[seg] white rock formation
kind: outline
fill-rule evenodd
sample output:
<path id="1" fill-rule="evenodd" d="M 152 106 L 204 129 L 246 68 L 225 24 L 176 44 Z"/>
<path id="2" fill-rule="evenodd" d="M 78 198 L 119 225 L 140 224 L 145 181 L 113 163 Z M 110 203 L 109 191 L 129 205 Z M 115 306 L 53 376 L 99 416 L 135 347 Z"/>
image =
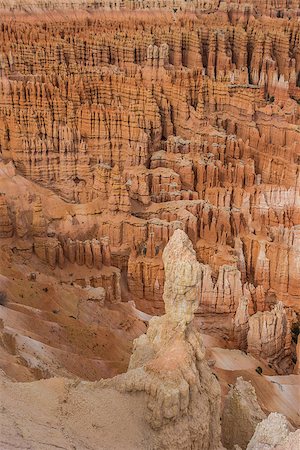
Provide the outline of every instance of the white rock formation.
<path id="1" fill-rule="evenodd" d="M 257 425 L 266 417 L 258 403 L 255 390 L 251 383 L 246 381 L 241 377 L 236 379 L 236 383 L 230 390 L 225 400 L 222 418 L 222 444 L 229 450 L 233 449 L 236 444 L 242 449 L 246 449 L 247 445 L 254 433 Z"/>
<path id="2" fill-rule="evenodd" d="M 299 436 L 299 432 L 295 435 L 293 432 L 295 431 L 293 427 L 284 415 L 277 413 L 271 413 L 268 417 L 257 425 L 255 432 L 252 438 L 247 447 L 247 450 L 263 450 L 282 449 L 286 450 L 289 448 L 293 448 L 293 450 L 297 450 L 297 446 L 295 447 L 286 447 L 285 444 L 288 445 L 292 444 Z M 299 447 L 299 439 L 298 441 L 298 449 Z"/>
<path id="3" fill-rule="evenodd" d="M 109 381 L 119 390 L 127 392 L 142 392 L 146 394 L 147 410 L 147 421 L 152 429 L 156 430 L 157 442 L 155 448 L 159 449 L 182 450 L 186 449 L 211 450 L 220 448 L 220 386 L 204 359 L 204 349 L 200 333 L 193 328 L 192 320 L 197 309 L 200 296 L 201 267 L 197 260 L 191 241 L 183 231 L 176 230 L 165 249 L 163 255 L 165 274 L 164 298 L 166 314 L 161 317 L 154 317 L 150 320 L 147 334 L 140 337 L 135 341 L 133 354 L 131 358 L 128 372 Z"/>

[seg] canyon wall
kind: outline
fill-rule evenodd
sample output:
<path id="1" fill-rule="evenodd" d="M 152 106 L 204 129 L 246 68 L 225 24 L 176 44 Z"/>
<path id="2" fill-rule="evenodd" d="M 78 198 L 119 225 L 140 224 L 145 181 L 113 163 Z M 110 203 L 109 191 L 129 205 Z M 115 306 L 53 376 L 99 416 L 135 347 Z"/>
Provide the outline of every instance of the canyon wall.
<path id="1" fill-rule="evenodd" d="M 207 450 L 268 448 L 282 450 L 295 449 L 299 440 L 299 420 L 300 324 L 300 0 L 0 0 L 0 344 L 1 424 L 0 447 L 19 448 L 92 448 Z"/>
<path id="2" fill-rule="evenodd" d="M 298 320 L 300 293 L 300 119 L 300 47 L 299 6 L 297 1 L 207 2 L 199 1 L 187 2 L 105 2 L 97 4 L 85 2 L 60 3 L 60 13 L 54 0 L 26 2 L 10 2 L 16 20 L 11 21 L 6 2 L 0 2 L 2 13 L 0 32 L 0 233 L 1 245 L 10 249 L 12 257 L 25 264 L 39 265 L 59 279 L 66 273 L 74 274 L 68 281 L 83 287 L 103 288 L 105 305 L 133 300 L 140 311 L 151 314 L 162 314 L 164 310 L 163 293 L 165 276 L 161 254 L 176 229 L 184 230 L 194 245 L 201 268 L 201 291 L 197 313 L 201 317 L 230 318 L 230 330 L 222 325 L 212 326 L 210 332 L 225 337 L 236 346 L 266 361 L 280 372 L 292 372 L 296 356 L 295 342 L 291 338 L 291 330 Z M 51 14 L 44 13 L 42 8 L 53 9 Z"/>

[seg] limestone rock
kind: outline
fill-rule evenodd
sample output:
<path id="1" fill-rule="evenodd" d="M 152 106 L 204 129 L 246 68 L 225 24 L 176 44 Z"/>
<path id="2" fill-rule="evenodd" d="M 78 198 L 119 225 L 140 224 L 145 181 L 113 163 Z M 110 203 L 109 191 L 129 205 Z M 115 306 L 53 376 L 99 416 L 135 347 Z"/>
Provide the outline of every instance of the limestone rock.
<path id="1" fill-rule="evenodd" d="M 294 432 L 290 432 L 286 438 L 275 447 L 276 450 L 292 450 L 296 448 L 298 446 L 300 438 L 300 431 L 299 429 Z"/>
<path id="2" fill-rule="evenodd" d="M 175 323 L 185 329 L 187 324 L 191 322 L 197 309 L 200 295 L 201 267 L 196 258 L 196 254 L 191 242 L 186 234 L 181 230 L 176 230 L 163 253 L 163 260 L 165 272 L 165 281 L 163 299 L 164 299 L 166 315 Z"/>
<path id="3" fill-rule="evenodd" d="M 296 375 L 297 374 L 300 374 L 300 340 L 299 336 L 298 336 L 296 348 L 296 356 L 297 360 L 294 371 Z"/>

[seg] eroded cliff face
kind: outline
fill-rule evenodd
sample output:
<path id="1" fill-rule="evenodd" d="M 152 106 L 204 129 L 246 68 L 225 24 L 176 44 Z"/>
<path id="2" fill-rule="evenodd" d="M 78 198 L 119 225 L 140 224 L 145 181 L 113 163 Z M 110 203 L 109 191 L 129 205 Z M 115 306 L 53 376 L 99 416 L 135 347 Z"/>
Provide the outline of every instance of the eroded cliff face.
<path id="1" fill-rule="evenodd" d="M 258 403 L 255 390 L 251 384 L 239 377 L 234 386 L 232 386 L 225 400 L 222 417 L 222 442 L 227 450 L 235 449 L 236 444 L 242 449 L 246 448 L 252 437 L 257 427 L 266 417 Z"/>
<path id="2" fill-rule="evenodd" d="M 221 391 L 219 383 L 207 364 L 201 335 L 194 325 L 193 320 L 199 304 L 201 285 L 201 265 L 197 262 L 196 255 L 190 240 L 182 230 L 176 230 L 166 247 L 163 254 L 166 280 L 164 289 L 165 315 L 151 318 L 146 335 L 142 334 L 135 342 L 133 352 L 127 372 L 114 378 L 91 384 L 78 381 L 54 380 L 60 397 L 51 396 L 51 407 L 58 412 L 55 420 L 46 404 L 39 422 L 35 427 L 36 416 L 32 415 L 32 429 L 30 439 L 34 446 L 39 442 L 47 445 L 48 428 L 54 429 L 50 444 L 70 449 L 74 442 L 82 448 L 99 448 L 109 450 L 115 448 L 138 449 L 215 450 L 223 448 L 220 442 L 221 431 L 220 424 Z M 0 444 L 8 443 L 23 448 L 27 443 L 27 436 L 23 436 L 21 432 L 14 435 L 12 429 L 17 422 L 23 431 L 24 421 L 20 421 L 9 399 L 10 383 L 2 378 L 1 383 L 4 407 L 1 413 L 6 412 L 4 434 L 0 438 Z M 96 411 L 96 421 L 100 430 L 95 431 L 99 440 L 95 447 L 89 424 L 91 418 L 82 407 L 90 398 L 94 389 L 96 396 L 90 406 L 94 413 L 95 402 L 102 411 L 100 424 Z M 82 413 L 80 423 L 76 424 L 78 411 L 75 405 L 83 395 L 84 401 L 78 405 Z M 42 393 L 47 386 L 43 380 L 36 388 Z M 119 436 L 119 426 L 112 428 L 111 423 L 118 424 L 119 420 L 124 435 Z M 124 429 L 124 422 L 128 425 L 128 416 L 131 424 L 128 429 Z M 26 395 L 32 396 L 30 383 Z M 48 389 L 54 389 L 50 380 Z M 87 428 L 81 426 L 87 420 Z M 65 395 L 61 396 L 61 390 L 65 390 Z M 103 416 L 103 410 L 107 416 L 106 421 Z M 55 422 L 58 418 L 60 422 L 60 426 Z M 45 415 L 48 420 L 44 425 Z M 8 421 L 13 416 L 15 420 Z M 41 430 L 40 423 L 44 424 Z"/>
<path id="3" fill-rule="evenodd" d="M 165 312 L 163 293 L 169 288 L 165 283 L 167 263 L 163 264 L 163 251 L 176 230 L 185 230 L 196 251 L 200 287 L 196 313 L 199 325 L 206 334 L 222 340 L 225 346 L 246 351 L 279 374 L 297 372 L 296 339 L 300 294 L 300 132 L 300 52 L 299 1 L 247 1 L 138 2 L 89 2 L 81 1 L 70 3 L 50 1 L 42 1 L 1 3 L 0 50 L 0 228 L 2 290 L 6 297 L 6 305 L 1 310 L 7 364 L 4 370 L 18 379 L 55 375 L 62 369 L 55 366 L 57 358 L 66 374 L 94 379 L 123 372 L 128 364 L 131 341 L 144 331 L 147 314 L 160 315 Z M 64 330 L 58 342 L 49 330 L 46 343 L 33 324 L 37 314 L 44 328 L 58 327 Z M 80 365 L 85 349 L 89 348 L 88 377 Z M 79 342 L 81 347 L 76 365 L 66 355 L 68 349 L 73 353 Z M 40 363 L 47 342 L 51 358 Z M 87 333 L 82 341 L 77 337 L 83 327 Z M 123 352 L 111 351 L 121 347 Z"/>
<path id="4" fill-rule="evenodd" d="M 217 0 L 192 0 L 187 3 L 183 0 L 163 0 L 159 1 L 155 0 L 115 0 L 114 2 L 103 0 L 96 2 L 92 0 L 29 0 L 25 3 L 20 0 L 1 0 L 0 5 L 3 12 L 12 11 L 32 12 L 48 10 L 52 11 L 68 9 L 71 11 L 81 9 L 85 11 L 93 12 L 98 9 L 113 10 L 148 10 L 149 8 L 166 10 L 195 12 L 205 14 L 218 12 L 218 16 L 223 19 L 229 17 L 231 21 L 236 22 L 243 20 L 247 20 L 253 15 L 264 15 L 277 18 L 292 17 L 297 17 L 299 10 L 299 4 L 298 0 L 228 0 L 223 1 Z"/>

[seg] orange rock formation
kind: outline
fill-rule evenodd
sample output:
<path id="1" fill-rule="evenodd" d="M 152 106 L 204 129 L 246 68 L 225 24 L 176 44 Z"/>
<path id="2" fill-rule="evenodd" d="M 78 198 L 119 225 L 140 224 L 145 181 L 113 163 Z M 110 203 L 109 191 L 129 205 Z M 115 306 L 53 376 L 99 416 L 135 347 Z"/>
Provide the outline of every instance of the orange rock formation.
<path id="1" fill-rule="evenodd" d="M 168 1 L 72 2 L 34 0 L 26 2 L 1 2 L 0 55 L 0 237 L 2 260 L 0 273 L 6 279 L 0 286 L 6 297 L 4 327 L 14 327 L 10 321 L 9 310 L 48 321 L 50 312 L 60 308 L 60 314 L 51 312 L 51 321 L 57 324 L 59 314 L 83 318 L 76 328 L 91 327 L 88 310 L 99 313 L 104 328 L 116 327 L 117 342 L 125 335 L 130 343 L 145 327 L 134 315 L 145 321 L 148 314 L 164 314 L 164 271 L 162 253 L 176 229 L 184 230 L 192 242 L 199 262 L 201 285 L 197 314 L 204 330 L 215 337 L 225 339 L 228 345 L 250 353 L 280 373 L 298 372 L 295 338 L 290 331 L 297 328 L 300 296 L 300 49 L 299 2 L 295 0 Z M 56 286 L 57 290 L 48 304 L 43 294 L 39 303 L 30 297 L 31 273 L 43 278 L 46 286 Z M 62 284 L 72 292 L 78 312 L 70 312 L 69 301 L 58 299 L 63 293 Z M 34 335 L 31 320 L 18 327 L 18 333 Z M 129 344 L 122 361 L 111 373 L 123 371 L 129 358 Z M 91 378 L 108 374 L 113 364 L 108 362 L 102 373 L 99 367 Z M 61 357 L 68 373 L 84 374 Z M 12 356 L 10 372 L 14 373 L 19 362 Z M 68 347 L 69 324 L 61 342 Z M 39 365 L 26 355 L 26 366 Z M 126 316 L 119 332 L 119 313 Z M 14 283 L 15 276 L 23 280 L 21 285 Z M 132 299 L 139 311 L 127 304 Z M 98 354 L 107 362 L 107 352 Z M 13 353 L 11 344 L 5 347 Z"/>

